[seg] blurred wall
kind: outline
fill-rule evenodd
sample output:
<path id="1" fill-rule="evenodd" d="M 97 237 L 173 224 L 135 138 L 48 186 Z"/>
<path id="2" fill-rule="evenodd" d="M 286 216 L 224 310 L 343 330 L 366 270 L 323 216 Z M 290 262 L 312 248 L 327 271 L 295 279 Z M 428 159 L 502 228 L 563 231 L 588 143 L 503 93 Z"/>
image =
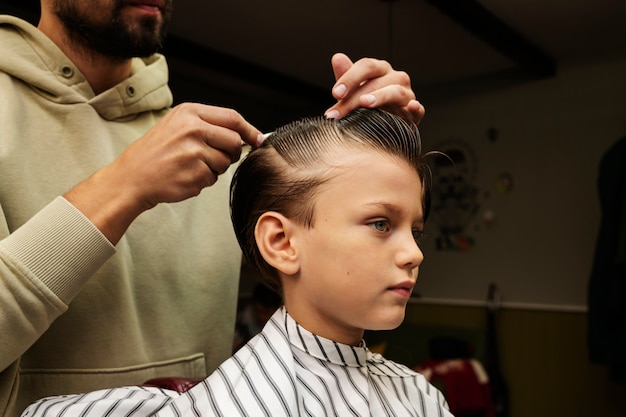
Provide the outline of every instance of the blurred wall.
<path id="1" fill-rule="evenodd" d="M 473 242 L 458 250 L 437 248 L 441 235 L 436 218 L 428 222 L 423 247 L 425 258 L 416 290 L 424 297 L 442 300 L 473 301 L 485 299 L 488 283 L 495 282 L 501 290 L 504 302 L 523 307 L 552 308 L 579 311 L 586 306 L 586 290 L 600 218 L 596 181 L 600 159 L 609 146 L 626 134 L 626 59 L 559 68 L 558 77 L 426 104 L 427 115 L 421 126 L 422 139 L 427 149 L 445 148 L 450 142 L 462 144 L 471 150 L 474 175 L 470 181 L 477 192 L 474 199 L 475 215 L 467 221 L 463 233 Z M 513 182 L 511 189 L 503 192 L 499 179 L 503 173 L 509 175 Z M 437 192 L 437 177 L 433 191 Z"/>

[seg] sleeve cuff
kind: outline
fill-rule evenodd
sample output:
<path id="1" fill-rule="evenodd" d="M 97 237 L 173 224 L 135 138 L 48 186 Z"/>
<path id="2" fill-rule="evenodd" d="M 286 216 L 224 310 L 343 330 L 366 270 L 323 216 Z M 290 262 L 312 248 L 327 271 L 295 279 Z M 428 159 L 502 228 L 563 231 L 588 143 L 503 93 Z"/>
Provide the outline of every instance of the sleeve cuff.
<path id="1" fill-rule="evenodd" d="M 67 304 L 72 300 L 90 278 L 115 252 L 115 248 L 97 228 L 77 209 L 62 197 L 57 197 L 36 215 L 0 243 L 15 262 L 25 271 L 43 283 L 63 301 Z"/>

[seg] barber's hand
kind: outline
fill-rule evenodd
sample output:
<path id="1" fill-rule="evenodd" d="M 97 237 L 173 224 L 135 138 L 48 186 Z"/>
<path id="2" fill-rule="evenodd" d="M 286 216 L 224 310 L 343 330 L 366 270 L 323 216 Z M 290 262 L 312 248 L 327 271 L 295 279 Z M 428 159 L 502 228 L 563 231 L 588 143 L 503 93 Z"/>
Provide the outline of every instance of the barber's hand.
<path id="1" fill-rule="evenodd" d="M 411 86 L 410 77 L 406 72 L 394 70 L 388 62 L 372 58 L 363 58 L 354 63 L 344 54 L 338 53 L 333 56 L 331 61 L 336 81 L 332 91 L 333 96 L 338 100 L 336 104 L 326 111 L 325 115 L 330 118 L 341 118 L 353 110 L 360 107 L 369 108 L 381 108 L 419 124 L 425 113 L 425 108 L 417 101 Z"/>
<path id="2" fill-rule="evenodd" d="M 71 190 L 64 196 L 81 211 L 115 244 L 138 215 L 160 203 L 178 202 L 197 195 L 206 187 L 213 185 L 232 163 L 240 158 L 243 142 L 256 146 L 261 133 L 234 110 L 186 102 L 174 108 L 148 132 L 129 146 L 117 159 Z"/>
<path id="3" fill-rule="evenodd" d="M 198 195 L 204 188 L 214 184 L 218 180 L 218 176 L 226 171 L 232 163 L 238 161 L 241 154 L 243 142 L 256 145 L 257 136 L 261 133 L 234 110 L 192 103 L 185 103 L 174 108 L 156 125 L 141 138 L 129 146 L 113 164 L 116 172 L 124 173 L 127 186 L 137 199 L 151 208 L 161 202 L 176 202 Z"/>

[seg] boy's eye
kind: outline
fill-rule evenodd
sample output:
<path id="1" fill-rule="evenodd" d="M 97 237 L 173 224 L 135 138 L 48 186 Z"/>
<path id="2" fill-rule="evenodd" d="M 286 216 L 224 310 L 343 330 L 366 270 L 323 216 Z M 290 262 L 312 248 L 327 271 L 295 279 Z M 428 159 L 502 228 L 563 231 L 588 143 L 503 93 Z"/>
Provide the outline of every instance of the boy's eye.
<path id="1" fill-rule="evenodd" d="M 384 220 L 379 220 L 369 223 L 370 226 L 376 230 L 380 232 L 387 232 L 391 229 L 390 228 L 388 221 Z"/>

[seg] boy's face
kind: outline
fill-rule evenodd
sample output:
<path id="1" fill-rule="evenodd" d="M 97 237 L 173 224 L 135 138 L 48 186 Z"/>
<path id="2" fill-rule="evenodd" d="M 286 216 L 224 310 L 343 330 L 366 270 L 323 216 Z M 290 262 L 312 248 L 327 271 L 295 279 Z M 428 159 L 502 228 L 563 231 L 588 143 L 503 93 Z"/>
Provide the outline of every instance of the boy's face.
<path id="1" fill-rule="evenodd" d="M 321 336 L 347 344 L 357 344 L 361 341 L 364 329 L 378 330 L 395 328 L 403 321 L 406 305 L 418 275 L 418 268 L 424 257 L 414 237 L 423 230 L 422 189 L 418 174 L 407 163 L 378 152 L 350 149 L 341 151 L 338 156 L 342 166 L 332 178 L 318 189 L 315 199 L 313 224 L 311 228 L 301 227 L 297 241 L 300 259 L 300 270 L 297 276 L 284 278 L 285 302 L 288 311 L 304 327 Z"/>

